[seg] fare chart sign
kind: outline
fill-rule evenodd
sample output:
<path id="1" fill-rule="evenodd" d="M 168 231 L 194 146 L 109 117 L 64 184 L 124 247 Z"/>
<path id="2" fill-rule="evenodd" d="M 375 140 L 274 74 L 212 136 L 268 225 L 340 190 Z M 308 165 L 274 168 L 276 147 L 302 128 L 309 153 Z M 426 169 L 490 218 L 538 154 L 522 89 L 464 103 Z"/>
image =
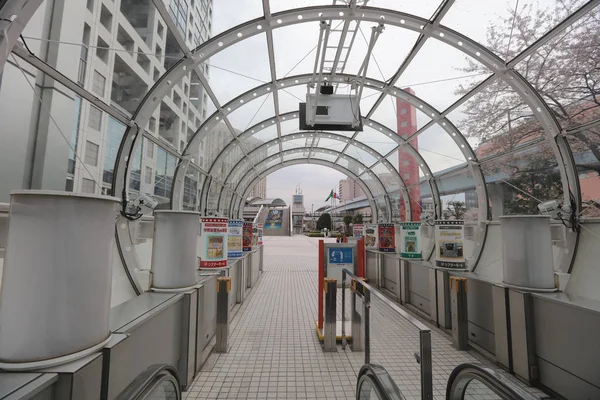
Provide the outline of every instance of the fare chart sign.
<path id="1" fill-rule="evenodd" d="M 378 240 L 379 246 L 379 251 L 384 252 L 388 252 L 395 253 L 395 228 L 394 224 L 384 223 L 378 224 L 378 230 L 379 236 Z"/>
<path id="2" fill-rule="evenodd" d="M 229 220 L 228 225 L 228 258 L 237 258 L 242 257 L 242 238 L 243 220 Z"/>
<path id="3" fill-rule="evenodd" d="M 366 224 L 364 228 L 364 232 L 365 246 L 367 249 L 371 249 L 376 250 L 378 247 L 378 228 L 376 224 Z"/>
<path id="4" fill-rule="evenodd" d="M 463 269 L 466 265 L 464 251 L 464 221 L 439 220 L 435 222 L 436 252 L 436 266 L 447 268 L 454 268 Z"/>

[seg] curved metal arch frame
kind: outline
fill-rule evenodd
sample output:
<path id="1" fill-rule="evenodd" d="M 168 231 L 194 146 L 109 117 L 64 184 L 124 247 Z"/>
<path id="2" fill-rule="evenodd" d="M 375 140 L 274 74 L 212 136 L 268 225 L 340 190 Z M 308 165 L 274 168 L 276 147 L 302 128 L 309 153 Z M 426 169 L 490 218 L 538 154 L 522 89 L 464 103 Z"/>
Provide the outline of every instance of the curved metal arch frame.
<path id="1" fill-rule="evenodd" d="M 302 133 L 286 135 L 280 140 L 282 141 L 298 139 L 303 139 L 317 136 L 326 137 L 344 144 L 351 140 L 344 136 L 333 133 L 325 132 L 310 132 L 308 133 Z M 369 146 L 363 145 L 372 154 L 377 154 L 375 162 L 370 166 L 366 166 L 366 170 L 375 165 L 382 162 L 391 174 L 396 176 L 398 180 L 400 189 L 406 190 L 406 185 L 404 181 L 393 166 L 378 152 Z M 276 138 L 266 142 L 248 153 L 248 156 L 264 148 L 278 143 L 280 139 Z M 249 161 L 243 156 L 231 169 L 224 181 L 228 182 L 234 171 L 245 161 Z M 297 148 L 285 150 L 282 153 L 276 153 L 254 165 L 255 168 L 275 156 L 280 156 L 289 152 L 296 150 Z M 324 147 L 318 147 L 311 146 L 312 151 L 317 151 L 328 152 L 332 154 L 332 150 Z M 384 194 L 389 192 L 378 177 L 376 178 L 383 190 Z M 410 202 L 404 197 L 405 206 L 410 212 Z M 354 160 L 362 165 L 366 165 L 355 158 L 345 154 L 345 156 Z M 217 204 L 220 205 L 221 197 L 223 192 L 222 188 Z M 238 183 L 242 181 L 247 174 L 240 176 Z"/>
<path id="2" fill-rule="evenodd" d="M 0 35 L 0 72 L 2 71 L 7 59 L 18 40 L 22 32 L 44 0 L 14 0 L 6 2 L 0 11 L 0 24 L 3 28 L 2 31 L 6 34 Z"/>
<path id="3" fill-rule="evenodd" d="M 285 154 L 303 152 L 307 151 L 311 151 L 314 147 L 308 147 L 304 146 L 291 149 L 284 151 Z M 258 166 L 267 163 L 281 156 L 281 153 L 276 153 L 259 162 L 256 166 Z M 243 182 L 251 173 L 256 171 L 249 171 L 242 176 L 237 184 L 233 190 L 237 192 Z M 381 197 L 381 196 L 374 196 L 371 188 L 361 179 L 359 175 L 352 173 L 357 179 L 364 183 L 365 187 L 367 188 L 370 195 L 373 199 Z M 377 176 L 374 176 L 376 182 L 378 183 L 382 190 L 382 196 L 386 194 L 385 187 L 381 181 Z M 331 150 L 326 150 L 324 151 L 337 156 L 343 155 L 339 151 Z M 356 160 L 357 164 L 367 171 L 370 168 L 360 161 Z M 245 193 L 249 188 L 242 186 L 243 193 Z M 256 175 L 261 177 L 262 171 Z M 339 165 L 334 162 L 331 164 Z M 342 168 L 346 169 L 345 167 L 339 166 Z M 318 159 L 324 161 L 328 160 Z"/>
<path id="4" fill-rule="evenodd" d="M 247 188 L 243 193 L 242 199 L 233 211 L 233 215 L 241 215 L 240 210 L 242 209 L 244 198 L 251 189 L 254 183 L 259 179 L 272 173 L 289 166 L 305 164 L 316 164 L 332 168 L 357 180 L 357 182 L 361 188 L 366 193 L 370 193 L 369 189 L 362 181 L 358 180 L 358 177 L 350 171 L 343 167 L 330 161 L 319 159 L 313 159 L 309 160 L 301 159 L 287 161 L 282 164 L 278 164 L 264 171 L 256 177 L 249 183 Z M 372 219 L 377 221 L 378 215 L 378 210 L 374 202 L 374 198 L 371 194 L 367 196 L 372 212 Z"/>

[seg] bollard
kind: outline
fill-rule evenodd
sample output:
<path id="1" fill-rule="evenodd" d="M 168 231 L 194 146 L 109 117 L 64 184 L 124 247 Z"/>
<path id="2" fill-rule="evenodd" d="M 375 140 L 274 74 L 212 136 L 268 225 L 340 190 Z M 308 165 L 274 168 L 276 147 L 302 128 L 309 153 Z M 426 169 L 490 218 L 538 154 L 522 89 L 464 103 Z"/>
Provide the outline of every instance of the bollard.
<path id="1" fill-rule="evenodd" d="M 217 313 L 216 317 L 217 319 L 215 352 L 220 353 L 227 353 L 228 351 L 229 315 L 228 296 L 231 289 L 231 277 L 219 277 L 217 280 Z"/>
<path id="2" fill-rule="evenodd" d="M 459 350 L 468 350 L 468 320 L 467 297 L 467 278 L 451 277 L 450 280 L 451 304 L 452 320 L 452 333 L 453 345 Z"/>
<path id="3" fill-rule="evenodd" d="M 336 304 L 337 284 L 337 280 L 325 278 L 324 280 L 325 296 L 325 309 L 324 332 L 324 352 L 337 352 L 336 337 Z"/>

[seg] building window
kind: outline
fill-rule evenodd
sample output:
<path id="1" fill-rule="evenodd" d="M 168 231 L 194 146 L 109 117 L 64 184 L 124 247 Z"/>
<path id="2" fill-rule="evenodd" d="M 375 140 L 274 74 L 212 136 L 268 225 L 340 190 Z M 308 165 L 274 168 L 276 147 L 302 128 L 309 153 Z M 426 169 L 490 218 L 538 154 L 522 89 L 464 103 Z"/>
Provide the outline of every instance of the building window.
<path id="1" fill-rule="evenodd" d="M 92 105 L 90 105 L 89 117 L 88 126 L 93 129 L 97 131 L 100 131 L 102 126 L 102 111 L 96 107 Z"/>
<path id="2" fill-rule="evenodd" d="M 156 127 L 156 119 L 153 117 L 151 117 L 149 121 L 148 128 L 148 129 L 151 133 L 155 133 Z"/>
<path id="3" fill-rule="evenodd" d="M 153 172 L 152 168 L 148 167 L 146 167 L 145 170 L 145 176 L 144 180 L 146 184 L 152 184 L 152 178 Z"/>
<path id="4" fill-rule="evenodd" d="M 187 30 L 187 23 L 188 7 L 187 0 L 172 0 L 169 9 L 169 11 L 178 28 L 184 36 Z"/>
<path id="5" fill-rule="evenodd" d="M 153 142 L 147 141 L 146 152 L 146 156 L 149 158 L 154 158 L 154 148 L 155 146 Z"/>
<path id="6" fill-rule="evenodd" d="M 94 6 L 94 0 L 87 0 L 87 9 L 91 12 L 93 12 Z"/>
<path id="7" fill-rule="evenodd" d="M 159 22 L 158 21 L 158 26 L 157 30 L 158 36 L 162 39 L 164 39 L 164 29 L 163 25 Z"/>
<path id="8" fill-rule="evenodd" d="M 86 141 L 85 155 L 84 160 L 85 164 L 92 166 L 97 166 L 98 162 L 98 158 L 99 146 L 89 141 Z"/>
<path id="9" fill-rule="evenodd" d="M 401 123 L 401 127 L 406 127 L 408 126 L 408 122 L 406 121 L 402 121 Z"/>
<path id="10" fill-rule="evenodd" d="M 402 115 L 407 113 L 407 109 L 406 108 L 402 108 L 401 111 L 401 113 Z"/>
<path id="11" fill-rule="evenodd" d="M 97 71 L 95 69 L 94 74 L 92 86 L 92 91 L 102 97 L 103 96 L 105 95 L 105 90 L 106 78 L 101 74 Z"/>
<path id="12" fill-rule="evenodd" d="M 73 192 L 73 179 L 72 177 L 68 177 L 66 180 L 65 191 L 69 192 Z"/>
<path id="13" fill-rule="evenodd" d="M 179 151 L 182 152 L 183 152 L 183 151 L 185 148 L 185 143 L 184 141 L 180 141 L 180 147 Z"/>
<path id="14" fill-rule="evenodd" d="M 404 173 L 404 179 L 409 179 L 410 178 L 410 174 L 408 173 Z"/>
<path id="15" fill-rule="evenodd" d="M 90 179 L 83 178 L 82 180 L 81 191 L 83 193 L 94 194 L 95 192 L 95 181 Z"/>
<path id="16" fill-rule="evenodd" d="M 403 163 L 404 166 L 408 166 L 409 164 L 409 160 L 404 160 Z"/>

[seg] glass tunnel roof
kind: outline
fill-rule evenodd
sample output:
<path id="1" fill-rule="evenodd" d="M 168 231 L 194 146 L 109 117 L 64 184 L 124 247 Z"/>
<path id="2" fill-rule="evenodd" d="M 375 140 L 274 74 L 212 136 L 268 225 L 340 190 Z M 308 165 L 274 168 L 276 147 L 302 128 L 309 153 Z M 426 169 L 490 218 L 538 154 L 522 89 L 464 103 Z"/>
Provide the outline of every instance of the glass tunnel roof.
<path id="1" fill-rule="evenodd" d="M 330 167 L 358 180 L 379 220 L 419 219 L 426 203 L 433 203 L 432 216 L 445 219 L 448 202 L 461 201 L 466 204 L 465 220 L 482 221 L 494 219 L 495 186 L 502 181 L 511 187 L 513 199 L 504 206 L 503 213 L 537 213 L 536 204 L 557 199 L 578 215 L 595 215 L 596 206 L 582 181 L 582 172 L 595 170 L 599 163 L 598 132 L 598 31 L 599 1 L 509 0 L 496 2 L 371 0 L 367 1 L 199 1 L 193 14 L 185 2 L 121 0 L 114 10 L 97 3 L 99 20 L 91 19 L 82 6 L 81 41 L 48 40 L 27 21 L 31 16 L 22 11 L 23 39 L 7 36 L 7 45 L 15 47 L 5 63 L 24 88 L 34 85 L 27 75 L 41 73 L 77 103 L 77 115 L 69 129 L 94 136 L 102 128 L 102 141 L 113 145 L 97 157 L 112 165 L 98 172 L 87 162 L 88 152 L 77 151 L 70 132 L 61 132 L 74 166 L 73 176 L 97 176 L 95 192 L 132 195 L 147 191 L 175 207 L 240 217 L 248 193 L 257 180 L 281 168 L 306 162 Z M 364 131 L 299 131 L 299 103 L 305 101 L 309 85 L 330 82 L 338 95 L 362 90 L 359 106 Z M 526 182 L 529 175 L 539 172 L 557 177 L 552 190 L 544 192 Z M 101 66 L 84 74 L 74 65 L 91 57 Z M 0 30 L 13 27 L 10 17 L 1 22 Z M 18 9 L 23 0 L 7 1 Z M 86 126 L 81 126 L 79 117 L 85 113 Z M 405 211 L 394 212 L 401 201 Z"/>

